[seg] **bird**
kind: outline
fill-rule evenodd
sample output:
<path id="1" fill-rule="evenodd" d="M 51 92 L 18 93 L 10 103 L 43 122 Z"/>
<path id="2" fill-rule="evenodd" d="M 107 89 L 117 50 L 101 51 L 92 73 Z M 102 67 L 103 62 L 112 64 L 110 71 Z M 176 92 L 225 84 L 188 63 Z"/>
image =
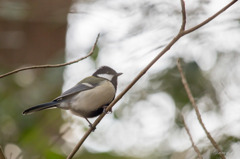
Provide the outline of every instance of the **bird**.
<path id="1" fill-rule="evenodd" d="M 106 107 L 114 100 L 117 88 L 117 79 L 123 73 L 118 73 L 113 69 L 108 66 L 103 66 L 98 69 L 90 76 L 85 78 L 71 88 L 62 93 L 62 94 L 50 102 L 37 105 L 23 111 L 23 115 L 31 114 L 43 110 L 53 108 L 58 108 L 68 110 L 73 114 L 81 117 L 85 118 L 91 128 L 93 124 L 87 119 L 90 118 L 95 117 L 99 115 L 105 111 Z"/>

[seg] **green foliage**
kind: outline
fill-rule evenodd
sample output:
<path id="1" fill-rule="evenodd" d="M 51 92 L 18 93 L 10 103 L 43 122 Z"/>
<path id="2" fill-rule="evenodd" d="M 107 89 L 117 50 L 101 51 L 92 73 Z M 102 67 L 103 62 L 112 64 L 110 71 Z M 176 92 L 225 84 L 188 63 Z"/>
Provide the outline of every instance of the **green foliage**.
<path id="1" fill-rule="evenodd" d="M 43 154 L 49 146 L 50 142 L 50 138 L 58 134 L 59 128 L 62 125 L 63 121 L 61 117 L 60 110 L 56 109 L 51 111 L 41 112 L 34 114 L 26 116 L 22 115 L 23 110 L 30 107 L 42 102 L 46 102 L 53 99 L 60 94 L 62 85 L 62 75 L 63 69 L 46 69 L 42 70 L 31 70 L 30 72 L 24 71 L 4 78 L 0 80 L 0 123 L 1 127 L 0 132 L 0 144 L 3 148 L 9 143 L 13 143 L 17 145 L 23 152 L 24 159 L 30 156 L 36 156 L 36 154 Z M 46 156 L 54 156 L 51 152 L 50 154 L 46 154 Z M 7 70 L 0 70 L 0 72 L 7 72 Z M 29 81 L 29 83 L 24 83 L 25 81 Z M 59 158 L 55 153 L 56 158 Z M 55 157 L 46 157 L 49 158 L 53 158 Z"/>
<path id="2" fill-rule="evenodd" d="M 228 152 L 229 151 L 232 144 L 240 142 L 240 138 L 239 138 L 232 136 L 224 136 L 223 138 L 222 136 L 220 143 L 218 144 L 222 146 L 222 151 L 224 152 Z"/>
<path id="3" fill-rule="evenodd" d="M 100 48 L 96 45 L 95 49 L 92 55 L 90 56 L 93 61 L 96 61 L 98 57 L 99 49 Z"/>
<path id="4" fill-rule="evenodd" d="M 52 159 L 65 159 L 66 157 L 67 156 L 60 155 L 57 153 L 53 151 L 49 150 L 46 152 L 45 151 L 45 156 L 44 154 L 45 158 L 49 159 L 47 158 Z"/>
<path id="5" fill-rule="evenodd" d="M 210 159 L 222 159 L 222 157 L 217 153 L 213 153 L 210 155 Z"/>
<path id="6" fill-rule="evenodd" d="M 175 66 L 162 72 L 157 73 L 151 76 L 153 77 L 150 79 L 151 85 L 152 83 L 156 92 L 160 90 L 164 91 L 171 95 L 175 102 L 177 107 L 181 109 L 189 103 L 189 100 L 182 83 L 181 80 L 180 74 L 176 66 L 175 64 Z M 214 104 L 218 105 L 218 103 L 215 90 L 208 78 L 201 70 L 195 62 L 188 62 L 190 63 L 183 64 L 183 70 L 191 90 L 194 97 L 198 99 L 209 94 L 212 100 L 213 99 Z"/>
<path id="7" fill-rule="evenodd" d="M 92 153 L 85 151 L 87 152 L 82 153 L 79 157 L 79 158 L 88 159 L 135 159 L 130 157 L 117 156 L 113 154 L 109 153 Z"/>

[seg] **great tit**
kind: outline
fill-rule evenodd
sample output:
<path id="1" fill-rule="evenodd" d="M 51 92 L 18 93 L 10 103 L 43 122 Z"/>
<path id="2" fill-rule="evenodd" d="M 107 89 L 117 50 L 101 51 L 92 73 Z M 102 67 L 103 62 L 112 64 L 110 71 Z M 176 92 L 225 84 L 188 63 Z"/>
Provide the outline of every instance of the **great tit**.
<path id="1" fill-rule="evenodd" d="M 86 119 L 90 125 L 90 127 L 92 126 L 91 122 L 87 118 L 94 117 L 100 115 L 105 109 L 113 100 L 115 98 L 115 94 L 117 89 L 117 78 L 123 73 L 118 73 L 110 67 L 106 66 L 102 66 L 91 76 L 85 78 L 75 85 L 75 86 L 64 92 L 58 97 L 51 102 L 46 103 L 35 106 L 28 109 L 23 112 L 24 115 L 33 113 L 42 110 L 52 108 L 59 108 L 72 111 L 71 112 L 75 115 L 82 117 Z"/>

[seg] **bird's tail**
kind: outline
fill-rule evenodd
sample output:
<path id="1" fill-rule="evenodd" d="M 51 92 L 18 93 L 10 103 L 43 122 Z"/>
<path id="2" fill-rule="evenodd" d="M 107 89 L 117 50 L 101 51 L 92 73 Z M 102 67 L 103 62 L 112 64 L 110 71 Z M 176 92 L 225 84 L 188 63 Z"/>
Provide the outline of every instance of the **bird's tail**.
<path id="1" fill-rule="evenodd" d="M 59 103 L 55 101 L 53 101 L 51 102 L 42 104 L 32 107 L 28 109 L 23 112 L 23 115 L 31 114 L 32 113 L 46 109 L 57 107 L 57 106 Z"/>

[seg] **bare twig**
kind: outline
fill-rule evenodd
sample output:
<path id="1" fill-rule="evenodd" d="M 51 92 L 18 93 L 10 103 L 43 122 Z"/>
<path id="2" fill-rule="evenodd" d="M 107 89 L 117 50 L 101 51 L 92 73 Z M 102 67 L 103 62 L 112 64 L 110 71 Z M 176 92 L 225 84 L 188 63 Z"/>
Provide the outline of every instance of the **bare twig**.
<path id="1" fill-rule="evenodd" d="M 189 129 L 186 123 L 183 115 L 181 113 L 182 121 L 183 119 L 184 126 L 189 137 L 192 144 L 192 146 L 194 149 L 194 150 L 197 154 L 199 159 L 203 159 L 203 158 L 199 150 L 195 144 L 193 140 Z"/>
<path id="2" fill-rule="evenodd" d="M 232 1 L 227 5 L 220 10 L 216 13 L 210 17 L 205 20 L 201 23 L 191 28 L 184 31 L 184 34 L 188 34 L 198 29 L 211 21 L 226 10 L 231 6 L 239 0 L 234 0 Z"/>
<path id="3" fill-rule="evenodd" d="M 180 32 L 184 32 L 185 31 L 186 21 L 186 13 L 185 4 L 184 0 L 180 0 L 181 4 L 182 12 L 182 24 L 180 30 Z"/>
<path id="4" fill-rule="evenodd" d="M 154 64 L 159 60 L 159 58 L 163 56 L 179 39 L 183 36 L 191 32 L 193 31 L 190 31 L 182 31 L 185 30 L 186 17 L 185 6 L 184 0 L 181 0 L 182 14 L 182 19 L 183 19 L 181 28 L 180 28 L 179 32 L 167 45 L 149 64 L 139 73 L 125 89 L 114 99 L 106 109 L 106 111 L 101 114 L 95 121 L 92 126 L 92 128 L 88 129 L 75 147 L 72 151 L 67 158 L 68 159 L 72 159 L 72 158 L 93 130 L 98 124 L 106 114 L 106 112 L 107 112 L 112 109 L 112 108 L 133 86 L 152 66 Z M 231 3 L 226 6 L 224 10 L 222 9 L 214 15 L 214 18 L 210 18 L 207 22 L 203 21 L 205 22 L 200 23 L 198 28 L 206 24 L 224 11 L 237 1 L 238 0 L 233 0 Z M 192 30 L 194 31 L 196 29 Z"/>
<path id="5" fill-rule="evenodd" d="M 64 63 L 58 64 L 53 64 L 41 65 L 31 66 L 20 68 L 4 74 L 0 75 L 0 78 L 2 78 L 18 72 L 31 69 L 47 68 L 55 68 L 64 66 L 79 62 L 79 61 L 83 60 L 92 55 L 96 47 L 100 34 L 99 33 L 94 44 L 89 53 L 85 56 L 76 60 Z"/>
<path id="6" fill-rule="evenodd" d="M 195 110 L 198 120 L 200 124 L 204 130 L 208 138 L 212 144 L 218 152 L 222 159 L 225 159 L 225 157 L 223 153 L 216 142 L 206 128 L 205 125 L 202 120 L 201 115 L 199 111 L 198 107 L 196 103 L 189 87 L 186 79 L 183 73 L 183 71 L 180 63 L 180 59 L 179 58 L 177 63 L 178 69 L 180 73 L 182 81 L 183 84 L 189 99 L 191 103 Z"/>

